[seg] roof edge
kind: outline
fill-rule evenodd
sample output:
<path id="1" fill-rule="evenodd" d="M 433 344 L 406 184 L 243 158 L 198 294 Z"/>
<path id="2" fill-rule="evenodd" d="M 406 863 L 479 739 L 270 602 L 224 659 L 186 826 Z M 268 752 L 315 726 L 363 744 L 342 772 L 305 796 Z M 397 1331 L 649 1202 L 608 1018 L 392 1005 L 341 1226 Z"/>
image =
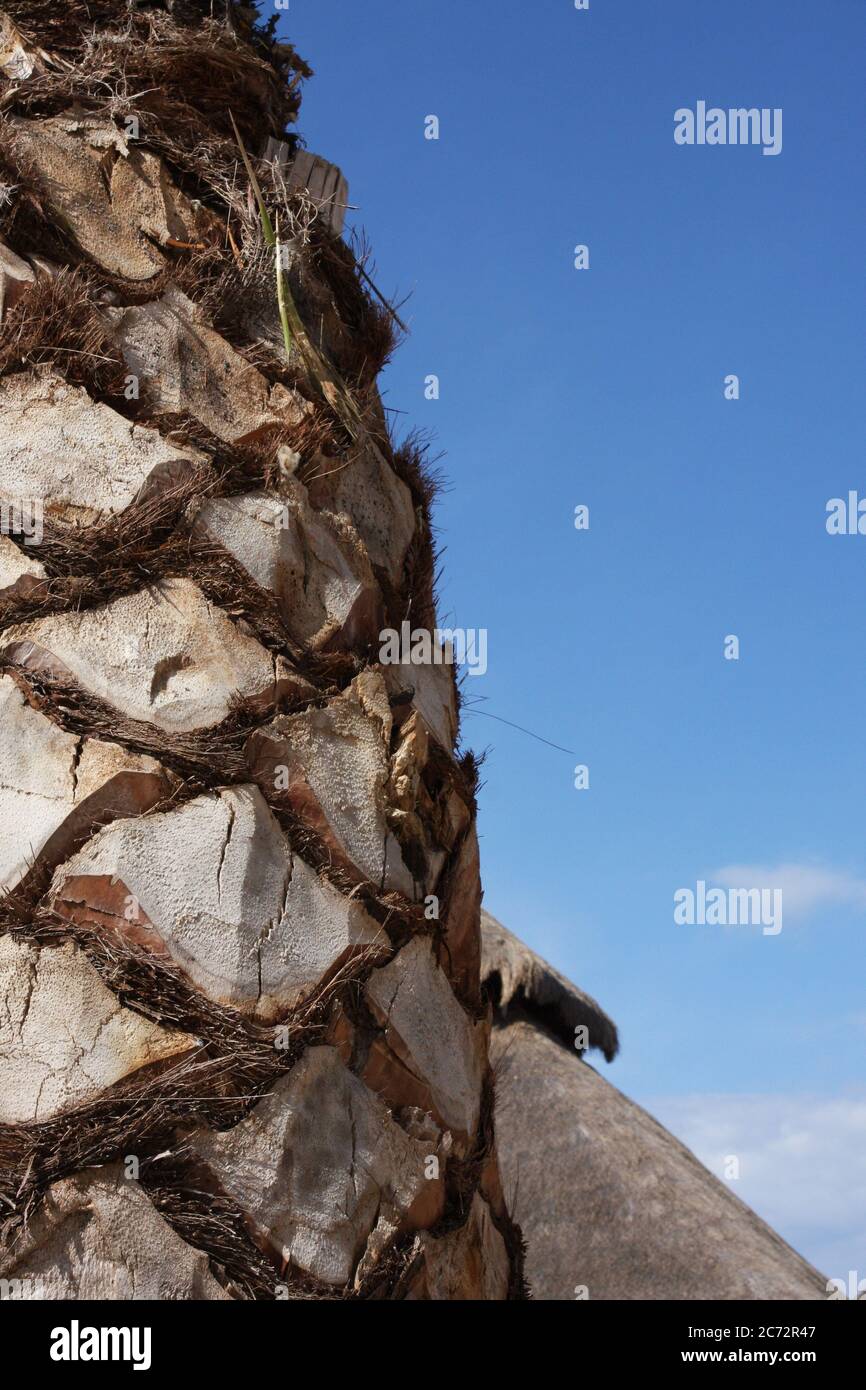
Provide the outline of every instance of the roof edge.
<path id="1" fill-rule="evenodd" d="M 576 1051 L 600 1050 L 609 1063 L 619 1052 L 619 1037 L 616 1025 L 593 998 L 573 984 L 486 911 L 482 909 L 481 918 L 482 950 L 482 983 L 486 986 L 499 1021 L 503 1021 L 521 1012 L 546 1027 L 557 1041 L 570 1049 L 576 1048 L 576 1029 L 584 1027 L 589 1037 L 585 1048 L 579 1046 Z"/>

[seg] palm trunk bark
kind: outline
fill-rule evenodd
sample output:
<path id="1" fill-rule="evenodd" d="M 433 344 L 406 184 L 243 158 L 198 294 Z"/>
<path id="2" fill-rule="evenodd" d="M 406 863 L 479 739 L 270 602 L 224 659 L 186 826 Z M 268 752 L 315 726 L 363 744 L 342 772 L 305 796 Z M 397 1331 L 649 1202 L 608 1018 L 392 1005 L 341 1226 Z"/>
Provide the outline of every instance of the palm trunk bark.
<path id="1" fill-rule="evenodd" d="M 415 443 L 393 444 L 375 382 L 394 341 L 395 323 L 340 234 L 345 188 L 337 170 L 301 152 L 291 132 L 306 64 L 246 7 L 192 3 L 129 7 L 114 0 L 9 0 L 0 19 L 1 338 L 0 343 L 0 699 L 3 703 L 0 868 L 0 1193 L 5 1201 L 0 1277 L 7 1296 L 46 1298 L 520 1298 L 520 1240 L 503 1204 L 493 1140 L 488 1011 L 479 986 L 479 882 L 472 755 L 457 756 L 458 704 L 452 666 L 382 663 L 381 631 L 435 627 L 432 486 Z"/>

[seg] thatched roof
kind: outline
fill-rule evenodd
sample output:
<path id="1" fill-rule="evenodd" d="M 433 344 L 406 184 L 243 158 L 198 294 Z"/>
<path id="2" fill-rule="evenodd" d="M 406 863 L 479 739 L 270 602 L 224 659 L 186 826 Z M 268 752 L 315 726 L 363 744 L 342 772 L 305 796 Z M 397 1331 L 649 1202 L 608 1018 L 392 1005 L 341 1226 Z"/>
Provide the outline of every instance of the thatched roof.
<path id="1" fill-rule="evenodd" d="M 482 911 L 482 975 L 500 1019 L 525 1016 L 546 1029 L 568 1048 L 575 1049 L 575 1029 L 583 1025 L 588 1033 L 587 1050 L 599 1049 L 609 1063 L 616 1056 L 619 1044 L 616 1026 L 594 999 L 578 988 L 522 942 L 489 913 Z"/>
<path id="2" fill-rule="evenodd" d="M 590 1009 L 610 1028 L 615 1051 L 617 1032 L 601 1010 L 486 914 L 483 922 L 485 975 L 500 997 L 491 1047 L 496 1083 L 495 1117 L 498 1152 L 506 1198 L 527 1242 L 526 1276 L 536 1299 L 573 1300 L 583 1286 L 590 1300 L 769 1300 L 826 1298 L 826 1280 L 645 1111 L 602 1078 L 574 1049 L 572 1019 L 578 1009 Z M 602 1036 L 589 1021 L 590 1036 L 605 1051 Z"/>

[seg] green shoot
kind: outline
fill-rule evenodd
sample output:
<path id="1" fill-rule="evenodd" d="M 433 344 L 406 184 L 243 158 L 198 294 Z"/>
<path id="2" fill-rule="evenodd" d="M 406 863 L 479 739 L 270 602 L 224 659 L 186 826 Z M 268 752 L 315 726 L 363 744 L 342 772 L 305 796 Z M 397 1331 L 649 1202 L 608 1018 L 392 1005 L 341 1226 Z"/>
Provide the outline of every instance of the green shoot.
<path id="1" fill-rule="evenodd" d="M 299 315 L 283 272 L 278 222 L 275 230 L 266 206 L 260 185 L 244 145 L 232 112 L 228 111 L 241 156 L 258 209 L 263 236 L 267 246 L 274 249 L 277 299 L 284 344 L 287 355 L 291 352 L 293 339 L 297 344 L 301 357 L 314 384 L 341 419 L 351 439 L 356 442 L 363 442 L 381 457 L 378 447 L 368 434 L 355 401 L 337 374 L 333 372 L 323 356 L 310 340 Z"/>
<path id="2" fill-rule="evenodd" d="M 279 219 L 277 215 L 275 233 L 275 264 L 277 299 L 284 344 L 287 358 L 291 352 L 292 338 L 287 303 L 292 298 L 284 278 L 282 262 L 281 245 L 279 237 Z"/>
<path id="3" fill-rule="evenodd" d="M 232 112 L 229 113 L 239 150 L 255 197 L 259 212 L 263 235 L 267 245 L 273 247 L 276 241 L 274 230 L 267 210 L 259 183 L 244 145 Z"/>

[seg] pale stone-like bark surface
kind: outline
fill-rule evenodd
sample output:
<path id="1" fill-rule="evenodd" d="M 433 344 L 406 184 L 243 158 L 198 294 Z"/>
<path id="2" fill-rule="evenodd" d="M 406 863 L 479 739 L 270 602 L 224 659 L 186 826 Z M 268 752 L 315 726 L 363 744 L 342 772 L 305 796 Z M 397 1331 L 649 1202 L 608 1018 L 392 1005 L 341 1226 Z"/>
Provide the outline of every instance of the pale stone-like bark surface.
<path id="1" fill-rule="evenodd" d="M 460 843 L 452 866 L 448 899 L 443 916 L 445 945 L 450 963 L 454 987 L 459 997 L 472 1003 L 477 1003 L 480 991 L 480 969 L 481 949 L 477 927 L 481 905 L 480 860 L 478 838 L 474 824 L 469 826 Z"/>
<path id="2" fill-rule="evenodd" d="M 138 591 L 99 608 L 56 615 L 12 627 L 2 637 L 7 656 L 29 668 L 70 679 L 130 719 L 148 722 L 167 732 L 177 734 L 209 728 L 225 719 L 237 701 L 265 710 L 294 685 L 294 674 L 284 658 L 275 657 L 211 603 L 194 583 L 185 579 L 168 579 L 150 589 Z"/>
<path id="3" fill-rule="evenodd" d="M 386 935 L 358 903 L 343 896 L 293 852 L 257 787 L 243 786 L 197 798 L 176 811 L 113 823 L 57 871 L 50 891 L 55 910 L 68 921 L 100 923 L 156 953 L 166 955 L 211 999 L 263 1020 L 279 1018 L 356 953 L 385 945 Z"/>
<path id="4" fill-rule="evenodd" d="M 11 19 L 4 13 L 0 13 L 0 70 L 9 81 L 25 81 L 33 72 L 39 57 L 27 42 Z"/>
<path id="5" fill-rule="evenodd" d="M 391 1118 L 386 1107 L 345 1067 L 333 1047 L 314 1047 L 244 1122 L 225 1134 L 200 1134 L 194 1141 L 197 1154 L 222 1187 L 242 1207 L 258 1237 L 274 1247 L 281 1257 L 328 1284 L 346 1284 L 367 1241 L 376 1227 L 380 1235 L 431 1223 L 443 1205 L 442 1181 L 427 1176 L 430 1158 L 436 1160 L 438 1136 L 432 1127 L 426 1138 L 414 1138 Z"/>
<path id="6" fill-rule="evenodd" d="M 388 965 L 374 971 L 366 985 L 365 998 L 385 1034 L 374 1046 L 368 1071 L 377 1076 L 385 1047 L 395 1055 L 419 1090 L 415 1103 L 431 1110 L 441 1123 L 465 1140 L 474 1133 L 478 1122 L 482 1081 L 486 1059 L 487 1037 L 484 1023 L 473 1024 L 458 1002 L 443 971 L 436 965 L 430 944 L 418 938 L 402 949 Z"/>
<path id="7" fill-rule="evenodd" d="M 368 453 L 357 460 L 354 467 L 326 473 L 310 487 L 314 505 L 347 515 L 363 539 L 372 565 L 382 570 L 394 584 L 399 584 L 408 548 L 416 530 L 416 519 L 409 490 L 405 483 L 383 464 L 377 453 Z"/>
<path id="8" fill-rule="evenodd" d="M 390 771 L 388 754 L 392 723 L 384 684 L 378 675 L 369 675 L 356 680 L 346 693 L 321 709 L 313 709 L 298 715 L 278 717 L 273 723 L 252 736 L 249 756 L 256 776 L 271 788 L 282 787 L 301 815 L 324 840 L 335 859 L 349 874 L 414 897 L 414 881 L 386 820 L 386 787 Z"/>
<path id="9" fill-rule="evenodd" d="M 374 378 L 395 343 L 394 321 L 339 233 L 348 192 L 339 170 L 299 149 L 290 130 L 306 65 L 233 0 L 62 11 L 17 0 L 13 22 L 0 24 L 0 131 L 8 196 L 0 204 L 0 503 L 38 503 L 45 529 L 39 545 L 0 535 L 0 866 L 0 985 L 0 1276 L 42 1287 L 36 1297 L 197 1299 L 301 1297 L 496 1299 L 521 1296 L 520 1248 L 498 1185 L 478 941 L 479 887 L 472 757 L 460 758 L 453 668 L 382 665 L 382 630 L 435 625 L 431 489 L 420 450 L 393 442 Z M 242 154 L 250 159 L 281 241 L 279 288 L 273 246 Z"/>
<path id="10" fill-rule="evenodd" d="M 261 431 L 301 420 L 309 407 L 302 397 L 279 383 L 271 385 L 261 372 L 244 359 L 208 322 L 201 308 L 172 285 L 157 301 L 105 311 L 107 320 L 113 326 L 115 339 L 131 372 L 139 375 L 151 407 L 170 414 L 183 410 L 192 415 L 221 440 L 233 443 L 248 441 Z"/>
<path id="11" fill-rule="evenodd" d="M 5 892 L 15 887 L 35 866 L 55 864 L 82 839 L 111 817 L 144 812 L 170 794 L 176 780 L 154 759 L 97 739 L 80 737 L 64 731 L 28 703 L 12 679 L 4 675 L 0 679 L 0 886 Z"/>
<path id="12" fill-rule="evenodd" d="M 236 558 L 254 581 L 277 598 L 286 626 L 296 640 L 316 649 L 362 645 L 375 641 L 380 626 L 381 600 L 365 550 L 347 519 L 311 508 L 306 489 L 298 482 L 286 481 L 278 493 L 259 493 L 208 500 L 198 513 L 197 526 Z"/>
<path id="13" fill-rule="evenodd" d="M 83 388 L 71 386 L 55 375 L 20 373 L 0 379 L 0 497 L 39 499 L 47 519 L 74 525 L 85 525 L 127 509 L 132 503 L 177 484 L 205 462 L 201 452 L 165 441 L 156 429 L 134 425 L 110 407 L 93 401 Z"/>
<path id="14" fill-rule="evenodd" d="M 58 949 L 41 948 L 4 936 L 0 944 L 0 1123 L 43 1121 L 71 1107 L 91 1100 L 140 1069 L 179 1055 L 194 1045 L 189 1035 L 167 1031 L 122 1007 L 80 950 L 71 943 Z"/>
<path id="15" fill-rule="evenodd" d="M 8 536 L 0 536 L 0 597 L 8 597 L 14 594 L 22 596 L 32 593 L 45 577 L 45 569 L 32 550 L 20 549 Z"/>
<path id="16" fill-rule="evenodd" d="M 22 297 L 28 287 L 34 283 L 36 277 L 32 266 L 23 258 L 17 255 L 0 242 L 0 322 L 9 310 L 13 309 Z"/>
<path id="17" fill-rule="evenodd" d="M 411 705 L 420 715 L 431 734 L 443 749 L 451 750 L 457 734 L 457 716 L 454 683 L 451 668 L 445 665 L 424 665 L 399 664 L 384 667 L 384 676 L 390 697 L 395 698 L 411 694 Z"/>
<path id="18" fill-rule="evenodd" d="M 187 1245 L 155 1210 L 137 1182 L 125 1178 L 121 1166 L 77 1174 L 53 1185 L 27 1232 L 11 1250 L 0 1254 L 0 1278 L 9 1281 L 12 1300 L 227 1300 L 230 1296 L 209 1272 L 207 1256 Z"/>
<path id="19" fill-rule="evenodd" d="M 176 186 L 160 158 L 129 143 L 114 122 L 92 114 L 72 111 L 43 120 L 10 120 L 15 146 L 34 169 L 40 191 L 57 220 L 69 231 L 82 251 L 106 271 L 134 282 L 152 279 L 166 264 L 165 254 L 157 248 L 173 239 L 188 243 L 196 241 L 208 219 Z"/>

